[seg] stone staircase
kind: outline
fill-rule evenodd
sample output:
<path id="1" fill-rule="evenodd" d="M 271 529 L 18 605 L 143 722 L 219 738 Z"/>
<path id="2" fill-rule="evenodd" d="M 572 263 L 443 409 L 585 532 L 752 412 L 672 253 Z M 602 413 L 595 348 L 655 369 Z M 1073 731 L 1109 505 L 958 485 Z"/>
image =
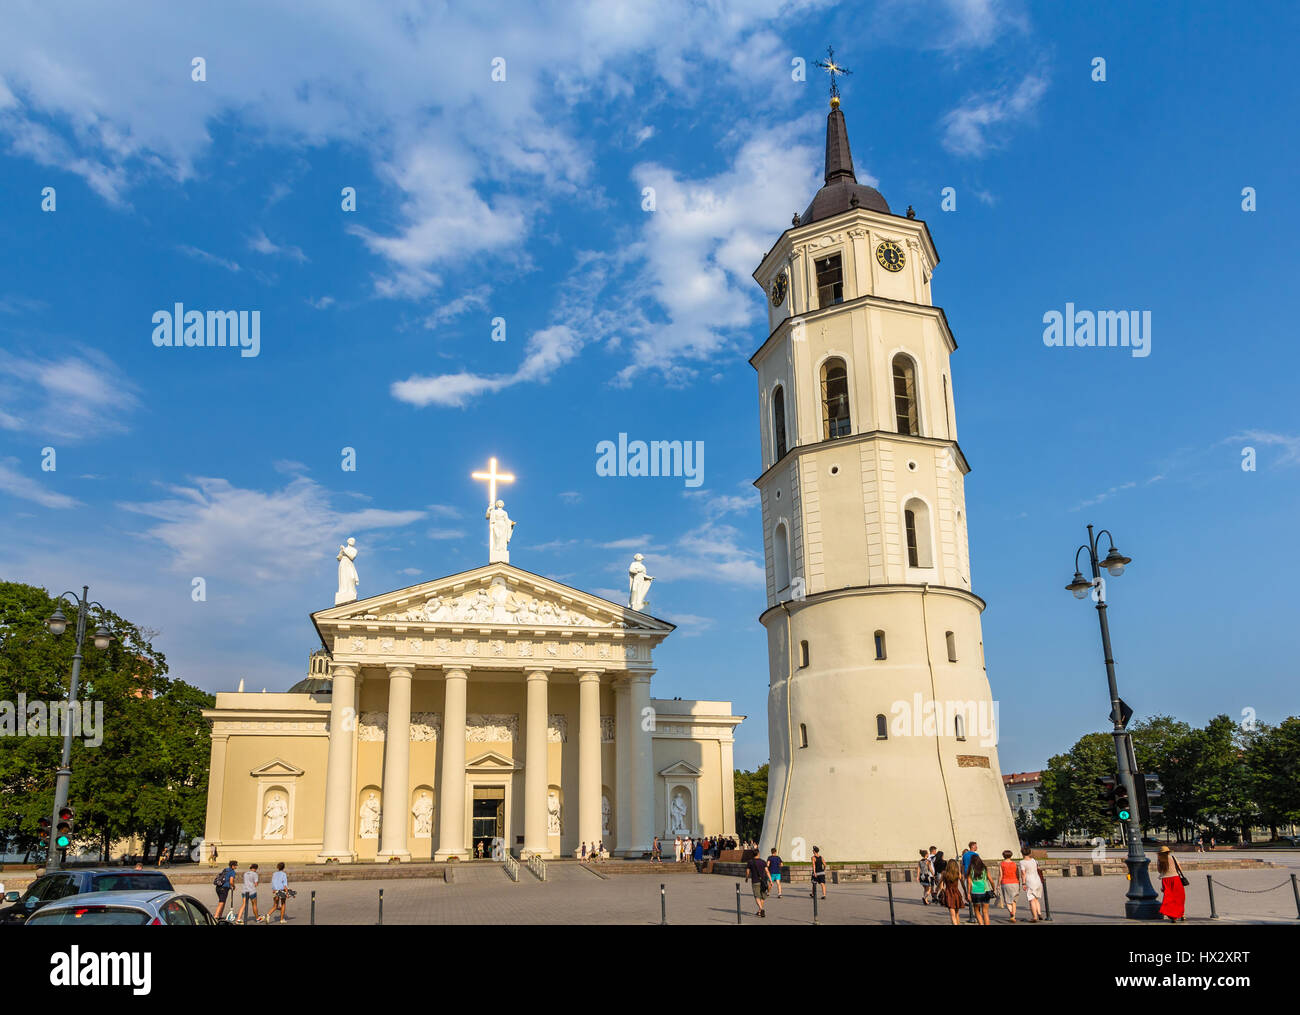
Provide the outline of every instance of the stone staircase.
<path id="1" fill-rule="evenodd" d="M 681 863 L 671 862 L 655 863 L 644 860 L 632 860 L 612 859 L 605 862 L 580 864 L 583 868 L 601 877 L 628 874 L 695 874 L 696 869 L 693 863 Z"/>

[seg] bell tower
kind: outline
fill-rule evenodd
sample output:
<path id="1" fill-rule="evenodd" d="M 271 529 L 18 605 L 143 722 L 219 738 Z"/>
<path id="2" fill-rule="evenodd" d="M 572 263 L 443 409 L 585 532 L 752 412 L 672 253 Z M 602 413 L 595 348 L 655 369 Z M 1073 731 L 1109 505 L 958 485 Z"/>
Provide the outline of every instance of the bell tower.
<path id="1" fill-rule="evenodd" d="M 972 590 L 964 485 L 969 466 L 958 443 L 950 360 L 957 347 L 943 311 L 932 303 L 931 278 L 939 258 L 925 221 L 894 214 L 880 192 L 856 180 L 845 118 L 835 91 L 827 121 L 824 185 L 764 258 L 753 275 L 767 296 L 770 334 L 750 360 L 758 375 L 762 471 L 756 482 L 761 495 L 768 607 L 762 615 L 769 646 L 769 791 L 761 845 L 793 857 L 817 844 L 831 860 L 914 860 L 921 846 L 938 845 L 948 851 L 975 839 L 986 854 L 1019 848 L 996 751 L 996 713 L 984 664 L 980 616 L 985 604 Z"/>

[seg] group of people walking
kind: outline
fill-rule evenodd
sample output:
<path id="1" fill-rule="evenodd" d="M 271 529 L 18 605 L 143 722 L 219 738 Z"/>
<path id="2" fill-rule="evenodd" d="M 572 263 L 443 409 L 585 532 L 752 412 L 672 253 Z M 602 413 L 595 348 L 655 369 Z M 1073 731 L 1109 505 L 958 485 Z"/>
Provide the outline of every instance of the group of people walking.
<path id="1" fill-rule="evenodd" d="M 757 908 L 755 915 L 761 918 L 766 916 L 765 903 L 775 886 L 777 899 L 783 898 L 782 886 L 785 875 L 785 862 L 779 855 L 774 845 L 765 859 L 758 851 L 746 864 L 745 882 L 750 883 Z M 820 899 L 826 900 L 826 864 L 818 846 L 814 846 L 812 853 L 812 889 L 809 897 L 815 897 L 820 887 Z"/>
<path id="2" fill-rule="evenodd" d="M 757 845 L 748 841 L 738 841 L 735 837 L 709 836 L 702 837 L 676 836 L 673 844 L 674 862 L 679 863 L 690 862 L 701 863 L 706 859 L 717 859 L 722 851 L 757 849 Z M 654 836 L 651 850 L 651 862 L 663 863 L 663 847 L 658 836 Z"/>
<path id="3" fill-rule="evenodd" d="M 919 851 L 918 871 L 922 902 L 927 905 L 936 904 L 947 908 L 952 924 L 959 925 L 961 909 L 970 908 L 970 922 L 989 926 L 989 906 L 1000 898 L 1011 922 L 1017 922 L 1017 906 L 1023 893 L 1030 908 L 1031 923 L 1042 920 L 1040 909 L 1043 892 L 1042 873 L 1031 847 L 1022 847 L 1020 860 L 1015 859 L 1011 850 L 1002 851 L 1001 859 L 992 867 L 980 856 L 976 841 L 971 841 L 959 857 L 946 858 L 935 846 Z"/>
<path id="4" fill-rule="evenodd" d="M 295 894 L 290 888 L 284 862 L 280 862 L 272 876 L 273 908 L 264 917 L 258 914 L 258 889 L 260 881 L 259 865 L 253 862 L 243 874 L 241 885 L 241 902 L 237 913 L 231 917 L 227 915 L 227 906 L 233 912 L 233 901 L 230 896 L 235 886 L 238 873 L 238 861 L 232 860 L 216 876 L 213 882 L 218 899 L 218 905 L 214 917 L 220 923 L 225 916 L 232 923 L 247 924 L 246 911 L 251 904 L 252 915 L 255 923 L 269 924 L 278 912 L 280 925 L 287 921 L 287 900 Z"/>

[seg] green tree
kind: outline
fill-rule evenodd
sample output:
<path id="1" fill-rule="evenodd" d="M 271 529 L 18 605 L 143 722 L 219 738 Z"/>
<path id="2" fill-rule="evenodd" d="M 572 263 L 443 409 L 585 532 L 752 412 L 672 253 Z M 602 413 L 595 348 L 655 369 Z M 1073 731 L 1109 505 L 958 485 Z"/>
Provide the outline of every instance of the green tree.
<path id="1" fill-rule="evenodd" d="M 1116 823 L 1115 817 L 1099 798 L 1097 778 L 1115 774 L 1114 739 L 1109 734 L 1093 733 L 1084 735 L 1066 754 L 1051 757 L 1042 776 L 1041 804 L 1037 810 L 1037 816 L 1046 833 L 1053 836 L 1069 830 L 1082 830 L 1091 835 L 1109 836 L 1113 831 Z"/>
<path id="2" fill-rule="evenodd" d="M 1289 717 L 1276 727 L 1262 726 L 1247 738 L 1245 762 L 1251 784 L 1252 795 L 1259 809 L 1259 822 L 1270 826 L 1272 839 L 1278 838 L 1278 825 L 1290 825 L 1300 821 L 1300 717 Z"/>
<path id="3" fill-rule="evenodd" d="M 94 649 L 88 632 L 81 672 L 79 702 L 94 717 L 102 709 L 102 743 L 73 738 L 69 802 L 76 812 L 76 844 L 93 844 L 103 850 L 116 839 L 136 834 L 156 843 L 184 832 L 200 834 L 208 752 L 208 728 L 198 711 L 213 704 L 212 696 L 168 676 L 166 663 L 137 626 L 107 610 L 87 622 L 106 625 L 114 637 L 108 649 Z M 61 637 L 49 634 L 44 623 L 58 603 L 43 589 L 7 581 L 0 584 L 0 703 L 65 701 L 75 647 L 76 610 L 63 603 L 70 627 Z M 13 736 L 0 751 L 0 831 L 18 851 L 35 847 L 38 819 L 50 814 L 62 746 L 62 736 Z"/>
<path id="4" fill-rule="evenodd" d="M 736 827 L 738 837 L 745 840 L 757 840 L 760 835 L 765 813 L 768 785 L 768 773 L 769 767 L 766 763 L 752 772 L 736 770 L 734 774 L 734 783 L 736 814 Z"/>

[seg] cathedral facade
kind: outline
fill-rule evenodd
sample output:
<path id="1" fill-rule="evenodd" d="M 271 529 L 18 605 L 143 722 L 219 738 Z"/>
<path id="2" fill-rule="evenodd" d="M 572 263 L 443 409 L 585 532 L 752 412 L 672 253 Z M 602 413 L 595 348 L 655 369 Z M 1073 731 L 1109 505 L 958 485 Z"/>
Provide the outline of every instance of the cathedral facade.
<path id="1" fill-rule="evenodd" d="M 770 334 L 750 360 L 758 375 L 763 472 L 755 482 L 761 495 L 768 607 L 761 617 L 769 641 L 769 787 L 762 842 L 798 859 L 817 845 L 830 860 L 914 860 L 922 847 L 953 849 L 975 839 L 984 850 L 1015 849 L 1019 843 L 1003 789 L 996 747 L 996 712 L 985 667 L 980 620 L 985 603 L 972 591 L 964 485 L 969 466 L 958 443 L 950 359 L 957 346 L 944 314 L 932 301 L 931 278 L 939 258 L 925 221 L 892 213 L 882 194 L 856 180 L 845 119 L 836 96 L 827 123 L 824 185 L 753 273 L 768 301 Z"/>
<path id="2" fill-rule="evenodd" d="M 341 547 L 339 604 L 311 615 L 322 647 L 312 654 L 309 675 L 285 693 L 222 692 L 206 715 L 213 723 L 205 850 L 246 862 L 398 862 L 483 856 L 571 855 L 602 844 L 610 854 L 639 857 L 649 852 L 654 836 L 694 835 L 734 833 L 733 732 L 741 720 L 726 702 L 652 698 L 653 651 L 674 629 L 668 622 L 521 569 L 508 562 L 508 529 L 497 519 L 489 565 L 358 601 L 352 559 Z M 639 578 L 633 566 L 633 602 Z"/>

